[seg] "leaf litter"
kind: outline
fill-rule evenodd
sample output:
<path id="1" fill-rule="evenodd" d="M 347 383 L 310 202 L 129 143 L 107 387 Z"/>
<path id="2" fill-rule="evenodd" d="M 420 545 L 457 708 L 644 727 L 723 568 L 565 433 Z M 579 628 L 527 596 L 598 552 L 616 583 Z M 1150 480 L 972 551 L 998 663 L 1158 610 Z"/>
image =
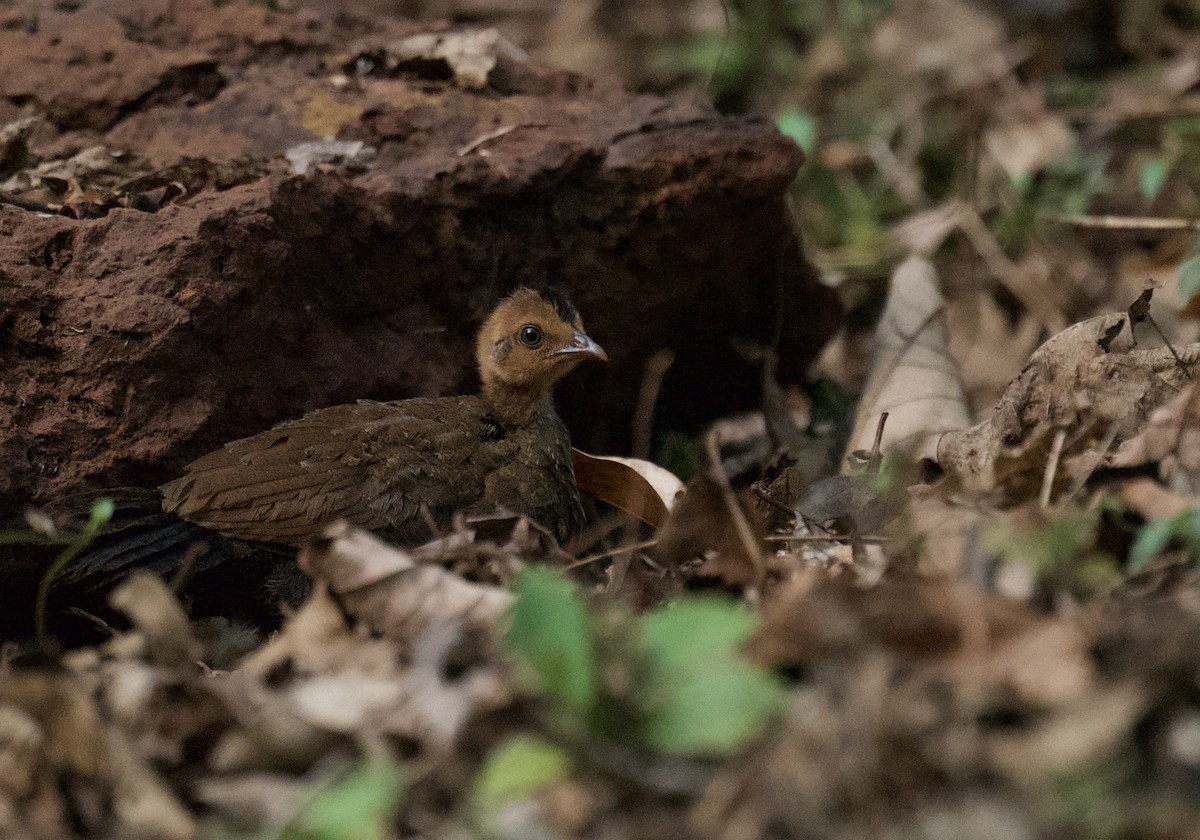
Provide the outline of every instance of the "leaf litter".
<path id="1" fill-rule="evenodd" d="M 16 837 L 885 837 L 1194 836 L 1200 762 L 1199 437 L 1194 367 L 1200 352 L 1183 317 L 1175 321 L 1127 260 L 1097 285 L 1096 256 L 1055 240 L 1020 254 L 998 224 L 1012 196 L 933 205 L 918 177 L 911 112 L 894 135 L 823 146 L 817 160 L 838 174 L 875 165 L 916 209 L 886 232 L 880 220 L 853 219 L 859 239 L 834 244 L 813 236 L 815 257 L 828 276 L 876 273 L 889 291 L 869 342 L 874 351 L 836 475 L 795 461 L 827 428 L 799 423 L 770 366 L 765 452 L 753 466 L 755 489 L 713 443 L 687 487 L 647 462 L 576 454 L 581 487 L 644 524 L 622 526 L 625 572 L 618 579 L 611 540 L 566 551 L 532 523 L 506 515 L 463 523 L 424 547 L 398 548 L 341 523 L 304 549 L 301 562 L 316 588 L 279 633 L 266 641 L 217 621 L 194 626 L 161 580 L 135 576 L 112 596 L 130 624 L 102 645 L 59 654 L 11 649 L 0 659 L 0 835 Z M 1195 39 L 1172 42 L 1180 56 L 1155 98 L 1137 95 L 1138 79 L 1114 81 L 1104 104 L 1067 114 L 1052 112 L 1045 92 L 1014 72 L 1038 46 L 1009 40 L 999 17 L 954 0 L 895 4 L 866 42 L 879 69 L 863 83 L 903 94 L 910 112 L 989 90 L 978 147 L 983 187 L 1055 180 L 1086 122 L 1095 136 L 1195 88 Z M 23 117 L 0 129 L 0 188 L 7 199 L 81 218 L 124 206 L 151 212 L 187 195 L 261 176 L 263 166 L 184 161 L 162 168 L 98 146 L 33 161 L 26 140 L 38 124 Z M 492 30 L 426 36 L 346 59 L 347 74 L 436 74 L 477 90 L 514 49 Z M 368 161 L 366 147 L 328 142 L 292 149 L 295 170 Z M 854 58 L 832 37 L 814 46 L 813 83 L 842 79 Z M 1057 223 L 1102 230 L 1107 216 L 1080 211 L 1069 195 Z M 1141 181 L 1142 194 L 1179 195 L 1179 170 Z"/>

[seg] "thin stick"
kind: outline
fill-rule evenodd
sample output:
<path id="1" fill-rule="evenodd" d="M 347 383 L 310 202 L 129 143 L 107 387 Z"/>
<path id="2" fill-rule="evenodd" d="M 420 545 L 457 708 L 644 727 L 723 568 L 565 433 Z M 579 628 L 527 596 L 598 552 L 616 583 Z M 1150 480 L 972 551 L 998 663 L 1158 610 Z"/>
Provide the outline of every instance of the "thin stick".
<path id="1" fill-rule="evenodd" d="M 882 463 L 881 446 L 885 426 L 890 412 L 882 412 L 878 421 L 873 446 L 868 463 L 868 468 L 873 472 L 878 472 Z"/>
<path id="2" fill-rule="evenodd" d="M 1187 365 L 1179 355 L 1171 342 L 1152 316 L 1147 311 L 1145 315 L 1147 320 L 1166 345 L 1177 365 L 1189 381 L 1193 378 Z"/>
<path id="3" fill-rule="evenodd" d="M 602 517 L 590 525 L 579 535 L 568 542 L 562 549 L 574 558 L 583 553 L 584 549 L 590 548 L 603 540 L 615 531 L 624 527 L 626 523 L 624 515 L 613 514 Z"/>
<path id="4" fill-rule="evenodd" d="M 757 498 L 785 514 L 791 516 L 795 516 L 795 511 L 790 509 L 772 497 L 761 487 L 754 487 L 753 490 Z"/>
<path id="5" fill-rule="evenodd" d="M 50 215 L 59 215 L 59 212 L 49 205 L 16 196 L 6 191 L 0 191 L 0 204 L 7 204 L 27 211 L 43 213 Z"/>
<path id="6" fill-rule="evenodd" d="M 494 130 L 478 137 L 469 143 L 460 148 L 457 152 L 457 156 L 463 157 L 469 154 L 487 142 L 501 137 L 520 127 L 520 125 L 508 125 Z"/>
<path id="7" fill-rule="evenodd" d="M 1039 498 L 1040 506 L 1043 511 L 1048 510 L 1053 485 L 1066 437 L 1066 429 L 1060 429 L 1056 431 L 1044 473 L 1040 496 Z"/>
<path id="8" fill-rule="evenodd" d="M 1049 216 L 1055 221 L 1078 227 L 1097 229 L 1118 230 L 1161 231 L 1200 230 L 1200 221 L 1181 218 L 1164 218 L 1106 215 L 1097 216 L 1087 215 L 1056 215 Z"/>
<path id="9" fill-rule="evenodd" d="M 773 542 L 788 542 L 811 543 L 829 542 L 846 543 L 851 541 L 851 536 L 830 534 L 824 535 L 795 535 L 778 534 L 765 536 L 765 540 Z M 886 544 L 891 541 L 889 537 L 873 535 L 869 536 L 863 535 L 857 538 L 864 543 L 879 544 Z"/>
<path id="10" fill-rule="evenodd" d="M 675 355 L 672 351 L 664 349 L 653 354 L 646 362 L 632 423 L 632 437 L 631 456 L 644 460 L 649 458 L 650 454 L 654 412 L 665 375 L 674 363 Z"/>
<path id="11" fill-rule="evenodd" d="M 1052 335 L 1062 331 L 1067 325 L 1066 319 L 1050 297 L 1036 284 L 1031 283 L 1026 275 L 1005 253 L 976 211 L 960 202 L 957 214 L 957 226 L 965 235 L 988 268 L 1000 281 L 1041 323 Z"/>
<path id="12" fill-rule="evenodd" d="M 615 556 L 625 552 L 633 552 L 640 551 L 653 546 L 657 544 L 658 539 L 656 538 L 639 543 L 623 545 L 613 549 L 592 555 L 575 561 L 565 566 L 566 571 L 584 566 L 593 562 Z"/>
<path id="13" fill-rule="evenodd" d="M 1115 441 L 1118 433 L 1118 421 L 1113 421 L 1101 442 L 1098 459 L 1095 466 L 1076 478 L 1065 497 L 1061 499 L 1059 503 L 1060 507 L 1072 502 L 1085 485 L 1088 480 L 1105 457 Z"/>
<path id="14" fill-rule="evenodd" d="M 196 561 L 210 550 L 209 544 L 204 542 L 193 542 L 187 547 L 182 561 L 172 577 L 169 586 L 170 591 L 178 597 L 191 573 Z"/>
<path id="15" fill-rule="evenodd" d="M 711 473 L 719 487 L 743 548 L 754 567 L 756 575 L 756 586 L 760 586 L 765 575 L 765 561 L 761 554 L 757 540 L 743 510 L 734 493 L 728 475 L 724 469 L 720 458 L 718 434 L 714 428 L 706 437 L 705 448 L 711 462 Z"/>

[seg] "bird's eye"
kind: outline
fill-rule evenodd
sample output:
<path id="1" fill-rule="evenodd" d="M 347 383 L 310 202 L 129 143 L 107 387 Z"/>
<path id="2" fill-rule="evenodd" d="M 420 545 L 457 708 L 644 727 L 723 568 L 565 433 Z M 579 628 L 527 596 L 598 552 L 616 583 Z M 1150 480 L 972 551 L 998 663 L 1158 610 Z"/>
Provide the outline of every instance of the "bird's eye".
<path id="1" fill-rule="evenodd" d="M 533 348 L 539 347 L 543 341 L 543 332 L 541 328 L 532 324 L 527 324 L 519 329 L 518 336 L 522 344 L 528 347 Z"/>

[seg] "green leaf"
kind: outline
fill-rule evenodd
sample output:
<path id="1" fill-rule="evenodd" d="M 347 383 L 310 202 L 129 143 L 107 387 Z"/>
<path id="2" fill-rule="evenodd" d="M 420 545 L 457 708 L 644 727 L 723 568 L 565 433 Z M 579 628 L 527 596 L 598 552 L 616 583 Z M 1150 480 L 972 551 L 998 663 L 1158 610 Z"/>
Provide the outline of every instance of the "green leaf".
<path id="1" fill-rule="evenodd" d="M 1154 201 L 1158 196 L 1165 185 L 1171 170 L 1171 163 L 1166 157 L 1156 156 L 1147 159 L 1142 162 L 1140 172 L 1140 187 L 1143 198 L 1149 202 Z"/>
<path id="2" fill-rule="evenodd" d="M 1138 533 L 1130 549 L 1128 561 L 1128 569 L 1130 573 L 1138 573 L 1156 556 L 1166 549 L 1172 541 L 1180 541 L 1188 552 L 1193 562 L 1200 560 L 1200 510 L 1187 510 L 1172 518 L 1155 519 L 1146 524 Z"/>
<path id="3" fill-rule="evenodd" d="M 658 609 L 648 615 L 644 622 L 642 639 L 647 649 L 658 662 L 668 666 L 701 667 L 715 659 L 733 659 L 737 657 L 737 647 L 749 638 L 757 623 L 753 615 L 724 599 L 710 596 L 694 596 Z"/>
<path id="4" fill-rule="evenodd" d="M 1179 266 L 1179 281 L 1181 305 L 1187 305 L 1200 291 L 1200 254 L 1186 260 Z"/>
<path id="5" fill-rule="evenodd" d="M 406 792 L 406 779 L 402 769 L 388 758 L 381 756 L 366 760 L 344 778 L 324 789 L 282 835 L 283 840 L 385 840 L 394 836 L 394 819 Z"/>
<path id="6" fill-rule="evenodd" d="M 473 801 L 477 818 L 485 825 L 491 822 L 506 805 L 531 798 L 540 788 L 549 783 L 565 779 L 570 771 L 570 758 L 562 749 L 539 738 L 525 735 L 519 735 L 507 740 L 491 753 L 475 780 Z"/>
<path id="7" fill-rule="evenodd" d="M 652 667 L 654 699 L 643 729 L 647 743 L 661 750 L 681 754 L 718 754 L 732 752 L 757 735 L 781 703 L 782 691 L 772 677 L 741 658 L 738 648 L 754 630 L 756 618 L 734 604 L 716 598 L 698 597 L 656 611 L 645 619 L 641 641 L 643 652 Z"/>
<path id="8" fill-rule="evenodd" d="M 779 131 L 793 140 L 802 148 L 807 155 L 812 155 L 816 147 L 817 133 L 817 124 L 812 116 L 798 109 L 792 108 L 785 108 L 776 115 L 776 124 Z"/>
<path id="9" fill-rule="evenodd" d="M 577 712 L 583 712 L 592 706 L 595 698 L 594 651 L 588 628 L 586 607 L 582 599 L 570 582 L 546 570 L 531 567 L 524 570 L 518 578 L 508 639 L 513 648 L 533 669 L 537 676 L 540 688 Z"/>

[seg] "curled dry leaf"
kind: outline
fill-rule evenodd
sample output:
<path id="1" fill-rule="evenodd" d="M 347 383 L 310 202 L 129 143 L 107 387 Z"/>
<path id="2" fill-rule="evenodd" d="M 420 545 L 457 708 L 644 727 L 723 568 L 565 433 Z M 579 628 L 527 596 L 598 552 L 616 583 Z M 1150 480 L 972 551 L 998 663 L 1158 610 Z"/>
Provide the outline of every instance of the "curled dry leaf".
<path id="1" fill-rule="evenodd" d="M 343 522 L 326 527 L 322 537 L 304 548 L 300 557 L 301 567 L 309 574 L 328 583 L 330 590 L 338 596 L 346 610 L 375 631 L 393 639 L 412 640 L 435 619 L 450 619 L 488 627 L 497 626 L 513 601 L 511 594 L 500 588 L 469 582 L 435 565 L 419 565 L 451 547 L 444 540 L 413 552 L 391 546 L 367 532 Z M 470 533 L 462 533 L 449 539 L 470 542 Z"/>
<path id="2" fill-rule="evenodd" d="M 1180 349 L 1178 362 L 1169 347 L 1142 350 L 1133 346 L 1128 314 L 1098 316 L 1072 326 L 1047 341 L 1033 355 L 1019 376 L 1009 385 L 990 418 L 972 428 L 946 432 L 937 443 L 936 462 L 958 489 L 1006 504 L 1038 493 L 1056 433 L 1065 433 L 1060 457 L 1096 461 L 1098 445 L 1110 432 L 1122 437 L 1134 435 L 1144 426 L 1152 411 L 1176 394 L 1187 382 L 1187 371 L 1200 357 L 1200 343 Z M 1069 479 L 1071 470 L 1062 470 L 1060 484 Z"/>
<path id="3" fill-rule="evenodd" d="M 671 472 L 655 464 L 641 459 L 612 456 L 594 456 L 572 447 L 573 462 L 576 482 L 579 489 L 630 514 L 655 527 L 660 527 L 665 523 L 678 495 L 683 489 L 683 483 Z"/>
<path id="4" fill-rule="evenodd" d="M 439 751 L 450 745 L 472 713 L 508 701 L 498 673 L 480 656 L 477 664 L 450 678 L 449 659 L 467 650 L 463 624 L 456 619 L 431 619 L 418 635 L 402 647 L 396 639 L 365 632 L 365 628 L 351 626 L 323 582 L 318 582 L 313 594 L 271 642 L 248 659 L 243 668 L 223 680 L 222 691 L 231 707 L 237 710 L 241 726 L 224 735 L 209 764 L 223 772 L 252 772 L 308 766 L 345 738 L 367 731 L 404 736 L 425 748 Z"/>
<path id="5" fill-rule="evenodd" d="M 1183 496 L 1200 495 L 1200 390 L 1193 384 L 1151 414 L 1148 421 L 1139 434 L 1124 442 L 1112 458 L 1111 465 L 1117 467 L 1137 467 L 1157 465 L 1159 477 L 1174 493 Z"/>
<path id="6" fill-rule="evenodd" d="M 504 55 L 515 60 L 523 60 L 524 53 L 501 36 L 495 28 L 434 33 L 420 33 L 390 44 L 387 51 L 389 60 L 397 66 L 420 60 L 444 62 L 453 74 L 456 82 L 460 87 L 477 90 L 486 87 L 489 74 L 495 66 L 498 56 Z"/>
<path id="7" fill-rule="evenodd" d="M 748 556 L 724 490 L 716 480 L 707 474 L 700 474 L 690 481 L 685 492 L 660 531 L 653 552 L 655 557 L 668 569 L 678 569 L 696 558 L 704 557 L 704 562 L 699 570 L 702 575 L 719 577 L 726 582 L 735 585 L 745 585 L 756 581 L 759 573 L 757 558 Z M 758 517 L 751 507 L 735 497 L 734 503 L 740 505 L 748 521 L 757 524 Z M 752 528 L 756 536 L 762 532 L 761 527 Z"/>
<path id="8" fill-rule="evenodd" d="M 943 303 L 932 262 L 913 255 L 898 267 L 893 274 L 887 304 L 876 333 L 876 349 L 871 371 L 859 409 L 849 447 L 850 451 L 872 449 L 880 414 L 889 413 L 880 447 L 885 453 L 902 445 L 924 451 L 921 443 L 937 433 L 970 426 L 970 417 L 956 364 L 949 353 L 943 321 Z"/>
<path id="9" fill-rule="evenodd" d="M 1029 730 L 1003 731 L 988 734 L 984 739 L 985 751 L 994 770 L 1003 776 L 1025 784 L 1043 783 L 1047 780 L 1090 765 L 1110 755 L 1145 711 L 1147 699 L 1144 691 L 1132 683 L 1102 688 L 1078 699 L 1073 705 Z"/>

